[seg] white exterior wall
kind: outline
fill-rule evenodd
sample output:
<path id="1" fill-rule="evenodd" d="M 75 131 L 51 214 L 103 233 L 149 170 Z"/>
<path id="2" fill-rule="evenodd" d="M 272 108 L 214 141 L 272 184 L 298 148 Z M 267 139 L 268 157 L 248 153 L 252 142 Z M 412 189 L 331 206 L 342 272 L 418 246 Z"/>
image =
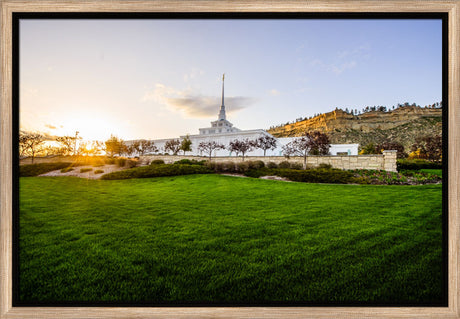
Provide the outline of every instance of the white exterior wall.
<path id="1" fill-rule="evenodd" d="M 273 136 L 260 128 L 256 130 L 243 130 L 236 132 L 221 134 L 210 134 L 190 135 L 189 137 L 192 142 L 191 146 L 192 150 L 191 152 L 186 152 L 186 155 L 199 156 L 207 156 L 207 154 L 203 154 L 197 150 L 200 142 L 215 141 L 227 147 L 232 140 L 254 140 L 262 136 Z M 337 153 L 345 153 L 349 155 L 358 155 L 358 150 L 359 144 L 331 144 L 330 149 L 330 155 L 337 155 Z M 277 147 L 273 150 L 266 150 L 266 156 L 283 156 L 283 152 L 282 147 L 288 143 L 296 139 L 296 137 L 288 137 L 284 138 L 277 138 Z M 165 143 L 170 139 L 159 139 L 153 141 L 161 154 L 167 153 L 164 148 Z M 234 152 L 232 153 L 228 149 L 214 151 L 213 156 L 235 156 Z M 263 156 L 263 150 L 259 149 L 256 149 L 244 155 L 246 156 Z M 183 139 L 186 136 L 180 136 L 179 140 Z"/>

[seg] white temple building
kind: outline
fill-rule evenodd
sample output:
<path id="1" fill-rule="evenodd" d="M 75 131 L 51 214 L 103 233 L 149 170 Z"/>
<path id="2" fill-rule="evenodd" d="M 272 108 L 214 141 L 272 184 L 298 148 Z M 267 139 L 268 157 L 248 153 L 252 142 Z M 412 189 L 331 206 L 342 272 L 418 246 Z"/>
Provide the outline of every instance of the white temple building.
<path id="1" fill-rule="evenodd" d="M 222 90 L 222 104 L 216 121 L 211 121 L 211 127 L 199 128 L 199 134 L 195 135 L 189 135 L 192 151 L 186 153 L 186 155 L 207 156 L 207 154 L 202 154 L 198 149 L 199 144 L 202 142 L 214 141 L 228 147 L 229 143 L 235 140 L 254 140 L 262 136 L 269 136 L 276 139 L 277 143 L 275 150 L 266 150 L 266 156 L 283 156 L 283 152 L 282 147 L 296 138 L 294 137 L 278 138 L 274 137 L 263 129 L 241 130 L 233 126 L 233 124 L 226 119 L 226 111 L 224 101 L 224 77 L 223 75 Z M 358 150 L 359 144 L 330 144 L 330 155 L 358 155 Z M 169 153 L 165 150 L 165 143 L 172 139 L 177 139 L 181 140 L 186 137 L 185 135 L 178 138 L 158 139 L 152 141 L 159 150 L 157 154 Z M 236 154 L 226 149 L 214 151 L 213 156 L 236 156 Z M 261 149 L 255 149 L 244 156 L 263 156 L 265 152 Z"/>

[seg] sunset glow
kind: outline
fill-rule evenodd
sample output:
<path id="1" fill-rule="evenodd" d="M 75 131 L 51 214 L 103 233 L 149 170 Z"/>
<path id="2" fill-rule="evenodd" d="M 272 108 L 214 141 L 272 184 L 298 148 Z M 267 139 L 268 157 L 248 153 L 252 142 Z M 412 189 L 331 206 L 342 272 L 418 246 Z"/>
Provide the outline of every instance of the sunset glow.
<path id="1" fill-rule="evenodd" d="M 229 120 L 241 129 L 267 129 L 272 126 L 340 108 L 361 109 L 367 106 L 382 105 L 390 107 L 399 103 L 414 102 L 422 106 L 441 101 L 441 20 L 435 20 L 206 20 L 71 20 L 24 19 L 20 21 L 20 126 L 22 130 L 39 131 L 51 136 L 74 135 L 77 130 L 81 137 L 88 140 L 105 140 L 112 134 L 126 140 L 169 138 L 198 133 L 198 128 L 209 126 L 209 121 L 215 119 L 219 110 L 222 73 L 226 74 L 226 106 Z"/>

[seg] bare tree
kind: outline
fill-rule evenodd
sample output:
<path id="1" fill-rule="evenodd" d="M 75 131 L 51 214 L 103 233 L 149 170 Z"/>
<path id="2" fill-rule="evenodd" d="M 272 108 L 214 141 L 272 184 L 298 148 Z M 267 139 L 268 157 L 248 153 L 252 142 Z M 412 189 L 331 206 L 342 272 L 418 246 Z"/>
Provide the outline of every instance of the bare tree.
<path id="1" fill-rule="evenodd" d="M 214 141 L 210 141 L 206 142 L 200 142 L 199 147 L 198 145 L 198 150 L 205 153 L 209 155 L 209 160 L 211 160 L 213 151 L 223 149 L 225 149 L 224 145 Z"/>
<path id="2" fill-rule="evenodd" d="M 74 154 L 74 156 L 76 152 L 75 151 L 76 141 L 77 137 L 75 136 L 59 136 L 61 137 L 57 137 L 56 140 L 62 147 L 65 151 L 65 154 L 67 155 Z"/>
<path id="3" fill-rule="evenodd" d="M 164 147 L 167 152 L 171 151 L 174 154 L 172 155 L 177 155 L 178 151 L 179 153 L 181 142 L 178 140 L 172 139 L 166 142 Z"/>
<path id="4" fill-rule="evenodd" d="M 32 164 L 34 161 L 34 159 L 36 155 L 41 149 L 42 145 L 44 142 L 44 137 L 43 135 L 39 133 L 21 132 L 20 134 L 19 141 L 20 151 L 21 155 L 28 155 L 32 157 Z"/>
<path id="5" fill-rule="evenodd" d="M 255 147 L 263 150 L 264 152 L 264 158 L 266 155 L 266 150 L 270 149 L 273 150 L 275 149 L 277 144 L 277 140 L 273 137 L 271 136 L 267 136 L 263 135 L 265 136 L 261 136 L 255 141 L 254 145 Z"/>
<path id="6" fill-rule="evenodd" d="M 241 153 L 242 155 L 242 159 L 244 162 L 244 157 L 246 153 L 252 151 L 255 146 L 256 141 L 253 141 L 246 139 L 244 140 L 235 140 L 229 143 L 229 145 L 228 150 L 233 151 L 234 151 L 238 154 Z"/>
<path id="7" fill-rule="evenodd" d="M 307 132 L 302 136 L 283 146 L 283 151 L 285 156 L 288 157 L 292 155 L 303 156 L 304 162 L 304 168 L 306 168 L 306 163 L 307 155 L 311 152 L 316 153 L 314 154 L 324 155 L 328 154 L 330 145 L 327 135 L 318 131 L 311 133 Z"/>
<path id="8" fill-rule="evenodd" d="M 147 153 L 153 152 L 157 152 L 158 150 L 159 149 L 155 146 L 153 141 L 147 140 L 139 140 L 133 142 L 132 146 L 139 155 L 140 156 L 142 156 Z"/>

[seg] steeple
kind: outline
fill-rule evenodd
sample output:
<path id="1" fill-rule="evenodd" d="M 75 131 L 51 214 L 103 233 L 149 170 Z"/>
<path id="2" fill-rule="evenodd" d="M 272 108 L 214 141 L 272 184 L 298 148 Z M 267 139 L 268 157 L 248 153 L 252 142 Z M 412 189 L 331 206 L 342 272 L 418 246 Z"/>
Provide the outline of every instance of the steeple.
<path id="1" fill-rule="evenodd" d="M 225 72 L 223 75 L 222 82 L 222 103 L 219 114 L 218 119 L 219 120 L 226 120 L 225 106 L 224 103 L 224 84 Z"/>

